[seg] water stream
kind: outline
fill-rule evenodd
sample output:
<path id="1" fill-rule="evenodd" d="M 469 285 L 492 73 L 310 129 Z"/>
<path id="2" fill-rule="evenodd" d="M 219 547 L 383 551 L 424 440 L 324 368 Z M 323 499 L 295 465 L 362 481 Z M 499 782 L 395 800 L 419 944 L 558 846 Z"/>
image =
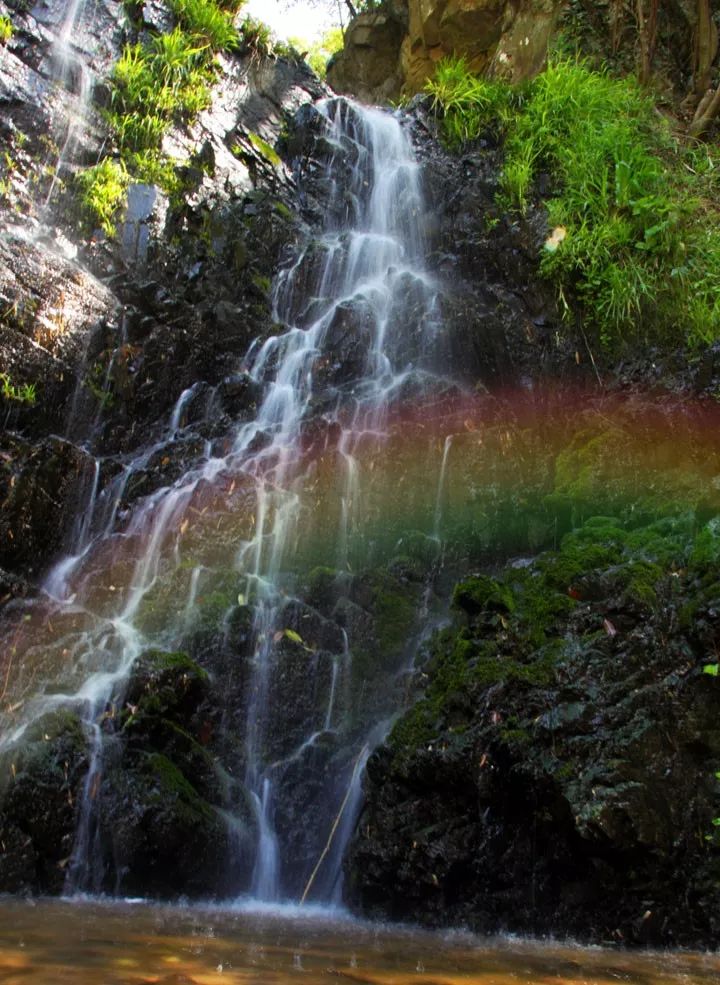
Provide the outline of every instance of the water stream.
<path id="1" fill-rule="evenodd" d="M 360 806 L 360 778 L 370 747 L 382 738 L 402 691 L 384 685 L 381 701 L 370 700 L 374 682 L 354 679 L 354 657 L 347 632 L 336 629 L 333 641 L 309 646 L 298 631 L 285 629 L 297 582 L 315 562 L 342 573 L 378 557 L 374 528 L 385 519 L 375 493 L 379 463 L 391 441 L 402 444 L 411 427 L 398 429 L 398 409 L 448 385 L 437 372 L 439 327 L 435 284 L 425 270 L 419 170 L 406 134 L 394 116 L 334 98 L 318 105 L 327 147 L 327 219 L 323 230 L 303 246 L 277 279 L 273 296 L 274 318 L 284 331 L 255 345 L 245 359 L 252 379 L 263 392 L 255 420 L 238 426 L 221 453 L 208 441 L 178 480 L 124 506 L 129 486 L 161 451 L 181 438 L 193 387 L 182 392 L 158 441 L 127 460 L 109 479 L 102 457 L 95 460 L 85 483 L 85 503 L 66 556 L 58 560 L 44 581 L 44 597 L 28 605 L 10 629 L 13 646 L 0 749 L 18 740 L 28 725 L 48 710 L 68 706 L 84 720 L 91 761 L 65 891 L 96 892 L 106 884 L 93 807 L 104 769 L 103 718 L 121 706 L 128 675 L 139 655 L 150 647 L 181 649 L 202 613 L 201 599 L 230 578 L 237 587 L 217 620 L 220 633 L 230 605 L 252 607 L 254 647 L 249 662 L 245 715 L 244 784 L 256 814 L 257 842 L 250 892 L 258 900 L 297 898 L 311 889 L 315 899 L 340 898 L 342 855 Z M 299 849 L 296 834 L 277 826 L 320 748 L 332 748 L 323 783 L 305 806 L 310 818 Z M 449 443 L 441 444 L 423 437 L 435 454 L 428 467 L 441 472 L 421 494 L 426 538 L 439 540 L 441 503 Z M 295 645 L 294 660 L 306 663 L 300 694 L 288 694 L 283 682 L 289 663 L 286 641 Z M 407 671 L 407 646 L 383 668 L 388 680 Z M 287 725 L 288 701 L 308 708 L 302 720 Z M 324 435 L 323 454 L 308 448 L 308 427 Z"/>
<path id="2" fill-rule="evenodd" d="M 87 11 L 88 0 L 71 0 L 67 4 L 37 3 L 31 13 L 54 32 L 54 39 L 49 51 L 47 73 L 55 85 L 58 107 L 53 114 L 53 119 L 58 128 L 54 136 L 57 140 L 57 148 L 49 152 L 47 166 L 52 176 L 40 210 L 41 226 L 48 226 L 51 221 L 51 208 L 54 199 L 84 137 L 93 96 L 94 80 L 82 47 L 86 37 L 85 21 L 91 22 L 95 9 Z"/>

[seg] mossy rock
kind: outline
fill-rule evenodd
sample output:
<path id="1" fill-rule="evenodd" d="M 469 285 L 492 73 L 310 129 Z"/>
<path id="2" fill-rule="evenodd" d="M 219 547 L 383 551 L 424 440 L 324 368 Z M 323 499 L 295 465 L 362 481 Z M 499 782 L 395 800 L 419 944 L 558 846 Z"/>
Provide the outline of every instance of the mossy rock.
<path id="1" fill-rule="evenodd" d="M 455 588 L 453 594 L 453 605 L 464 611 L 470 616 L 474 616 L 484 611 L 504 612 L 509 613 L 515 608 L 515 602 L 511 590 L 494 579 L 483 575 L 476 575 L 458 584 Z"/>
<path id="2" fill-rule="evenodd" d="M 110 855 L 115 860 L 120 891 L 165 898 L 177 898 L 180 894 L 212 896 L 229 891 L 233 879 L 238 888 L 248 884 L 251 868 L 251 858 L 233 856 L 232 845 L 238 833 L 219 807 L 210 803 L 175 761 L 162 753 L 148 752 L 131 764 L 121 763 L 107 775 L 102 787 L 99 807 L 102 838 Z M 248 843 L 254 839 L 254 820 L 248 808 L 244 818 L 237 818 L 233 824 L 248 827 Z"/>
<path id="3" fill-rule="evenodd" d="M 207 697 L 209 690 L 209 674 L 185 654 L 178 652 L 168 652 L 154 649 L 146 651 L 139 656 L 132 669 L 125 696 L 126 706 L 131 712 L 125 716 L 125 727 L 137 730 L 142 726 L 151 727 L 153 720 L 163 719 L 185 721 L 195 712 L 199 704 Z"/>
<path id="4" fill-rule="evenodd" d="M 15 747 L 6 751 L 0 760 L 0 821 L 5 849 L 0 859 L 0 891 L 18 891 L 18 879 L 26 891 L 53 893 L 61 892 L 64 883 L 65 866 L 73 847 L 78 806 L 89 761 L 87 742 L 82 724 L 77 716 L 68 709 L 59 709 L 43 716 L 27 729 Z"/>

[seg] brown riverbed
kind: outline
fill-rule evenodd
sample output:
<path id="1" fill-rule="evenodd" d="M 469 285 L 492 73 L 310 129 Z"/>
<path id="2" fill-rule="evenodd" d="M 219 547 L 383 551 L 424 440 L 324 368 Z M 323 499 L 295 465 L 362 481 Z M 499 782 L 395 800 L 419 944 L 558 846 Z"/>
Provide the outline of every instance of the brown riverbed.
<path id="1" fill-rule="evenodd" d="M 257 910 L 68 901 L 29 901 L 6 899 L 0 902 L 0 984 L 5 985 L 194 985 L 290 985 L 343 985 L 588 985 L 716 985 L 720 980 L 720 956 L 691 952 L 636 952 L 503 938 L 483 939 L 460 933 L 436 934 L 418 930 L 358 923 L 346 917 L 296 908 Z"/>

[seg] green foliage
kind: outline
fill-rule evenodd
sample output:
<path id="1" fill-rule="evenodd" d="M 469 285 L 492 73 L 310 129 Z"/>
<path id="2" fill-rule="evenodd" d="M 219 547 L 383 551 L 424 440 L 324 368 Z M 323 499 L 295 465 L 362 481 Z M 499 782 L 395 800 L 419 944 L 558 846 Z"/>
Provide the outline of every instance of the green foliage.
<path id="1" fill-rule="evenodd" d="M 197 43 L 210 46 L 213 50 L 230 50 L 238 46 L 238 33 L 233 23 L 233 11 L 227 12 L 222 6 L 207 0 L 170 0 L 170 7 L 180 26 Z M 235 10 L 239 9 L 241 2 L 234 5 Z"/>
<path id="2" fill-rule="evenodd" d="M 130 152 L 125 155 L 125 159 L 128 171 L 132 175 L 134 180 L 158 186 L 171 195 L 175 195 L 181 190 L 182 184 L 174 165 L 171 160 L 160 152 L 155 150 L 147 150 L 136 152 Z"/>
<path id="3" fill-rule="evenodd" d="M 441 61 L 438 65 L 435 78 L 427 83 L 426 90 L 433 98 L 433 109 L 442 111 L 442 122 L 444 138 L 450 148 L 457 150 L 481 136 L 483 132 L 492 127 L 503 128 L 510 106 L 517 101 L 516 95 L 510 87 L 503 83 L 480 78 L 471 74 L 463 58 L 448 58 Z"/>
<path id="4" fill-rule="evenodd" d="M 111 80 L 113 89 L 109 119 L 121 148 L 126 151 L 141 151 L 157 148 L 165 132 L 175 120 L 191 118 L 210 104 L 209 83 L 212 77 L 209 61 L 211 51 L 207 43 L 191 36 L 177 28 L 168 34 L 155 35 L 147 44 L 128 45 L 115 66 Z"/>
<path id="5" fill-rule="evenodd" d="M 109 238 L 115 234 L 115 215 L 124 201 L 127 188 L 130 179 L 124 162 L 106 158 L 98 164 L 77 175 L 76 181 L 81 190 L 81 200 L 83 208 L 92 221 L 98 223 Z"/>
<path id="6" fill-rule="evenodd" d="M 275 40 L 271 30 L 268 25 L 258 19 L 248 16 L 241 22 L 239 30 L 243 49 L 257 57 L 269 57 L 274 51 Z"/>
<path id="7" fill-rule="evenodd" d="M 289 39 L 289 43 L 299 52 L 305 52 L 305 61 L 319 77 L 324 79 L 326 75 L 327 63 L 334 55 L 344 47 L 344 39 L 342 29 L 338 27 L 328 30 L 320 39 L 310 43 L 300 38 L 294 37 Z"/>
<path id="8" fill-rule="evenodd" d="M 0 15 L 0 44 L 6 44 L 7 42 L 12 36 L 14 32 L 14 28 L 10 17 L 6 15 Z"/>
<path id="9" fill-rule="evenodd" d="M 173 124 L 190 120 L 211 103 L 210 85 L 215 75 L 214 52 L 221 49 L 232 49 L 238 45 L 238 34 L 232 19 L 245 0 L 171 0 L 171 8 L 178 25 L 170 32 L 151 35 L 142 42 L 126 45 L 112 72 L 110 109 L 105 113 L 120 151 L 120 161 L 105 159 L 78 177 L 84 208 L 110 236 L 114 231 L 113 220 L 129 182 L 135 180 L 158 185 L 171 195 L 179 191 L 180 181 L 171 160 L 159 150 L 164 135 Z"/>
<path id="10" fill-rule="evenodd" d="M 472 78 L 462 60 L 441 61 L 436 78 L 429 86 L 436 109 L 442 111 L 444 134 L 449 145 L 457 150 L 493 126 L 505 135 L 505 159 L 501 181 L 504 205 L 525 212 L 535 196 L 536 181 L 541 174 L 548 176 L 552 190 L 546 203 L 550 224 L 555 230 L 542 251 L 541 271 L 556 280 L 563 296 L 572 291 L 595 322 L 604 343 L 615 346 L 648 315 L 656 334 L 674 342 L 686 330 L 691 343 L 706 343 L 720 336 L 720 227 L 716 204 L 720 170 L 712 153 L 705 150 L 684 151 L 671 136 L 652 103 L 632 78 L 617 79 L 602 71 L 591 71 L 584 62 L 569 59 L 552 61 L 546 70 L 524 89 L 513 90 L 505 84 Z M 699 174 L 700 180 L 692 184 L 688 174 Z M 705 193 L 704 201 L 696 199 L 697 189 Z"/>
<path id="11" fill-rule="evenodd" d="M 8 373 L 2 372 L 0 375 L 0 394 L 4 399 L 8 401 L 33 405 L 36 399 L 36 383 L 31 383 L 15 384 Z"/>

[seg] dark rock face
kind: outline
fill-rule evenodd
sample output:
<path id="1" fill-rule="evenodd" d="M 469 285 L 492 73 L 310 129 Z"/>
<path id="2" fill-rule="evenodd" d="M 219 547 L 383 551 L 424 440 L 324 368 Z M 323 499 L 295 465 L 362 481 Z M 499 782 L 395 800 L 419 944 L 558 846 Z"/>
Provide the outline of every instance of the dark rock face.
<path id="1" fill-rule="evenodd" d="M 81 801 L 83 784 L 88 766 L 88 752 L 81 722 L 71 711 L 50 712 L 39 719 L 25 735 L 21 746 L 0 757 L 0 841 L 3 847 L 0 857 L 0 885 L 4 892 L 32 892 L 56 894 L 62 892 L 67 867 L 73 847 L 78 807 Z"/>
<path id="2" fill-rule="evenodd" d="M 0 496 L 3 506 L 0 522 L 0 563 L 9 569 L 20 570 L 27 574 L 39 574 L 46 562 L 59 552 L 72 529 L 83 502 L 83 491 L 91 480 L 93 464 L 88 454 L 68 441 L 55 437 L 50 437 L 33 446 L 18 438 L 6 440 L 12 450 L 3 461 L 0 476 Z"/>
<path id="3" fill-rule="evenodd" d="M 608 526 L 589 523 L 579 572 L 567 563 L 580 538 L 572 535 L 560 555 L 541 555 L 529 569 L 507 569 L 499 581 L 481 576 L 460 584 L 454 594 L 466 626 L 437 636 L 425 672 L 424 698 L 397 724 L 387 743 L 369 759 L 366 780 L 367 801 L 348 860 L 350 899 L 363 913 L 440 925 L 462 923 L 480 931 L 565 935 L 622 943 L 707 944 L 717 937 L 720 900 L 720 852 L 712 834 L 718 803 L 715 773 L 720 763 L 720 686 L 701 670 L 708 654 L 706 633 L 717 636 L 717 620 L 704 614 L 717 609 L 717 586 L 697 554 L 684 573 L 651 568 L 627 549 L 593 564 L 590 553 L 607 549 Z"/>
<path id="4" fill-rule="evenodd" d="M 114 709 L 106 727 L 110 735 L 105 752 L 107 761 L 97 793 L 96 836 L 101 849 L 96 871 L 86 874 L 92 888 L 171 899 L 185 893 L 195 896 L 221 896 L 248 884 L 253 864 L 252 853 L 256 838 L 254 815 L 242 785 L 223 765 L 216 753 L 217 709 L 219 701 L 206 672 L 182 654 L 147 651 L 136 661 L 121 708 Z"/>

